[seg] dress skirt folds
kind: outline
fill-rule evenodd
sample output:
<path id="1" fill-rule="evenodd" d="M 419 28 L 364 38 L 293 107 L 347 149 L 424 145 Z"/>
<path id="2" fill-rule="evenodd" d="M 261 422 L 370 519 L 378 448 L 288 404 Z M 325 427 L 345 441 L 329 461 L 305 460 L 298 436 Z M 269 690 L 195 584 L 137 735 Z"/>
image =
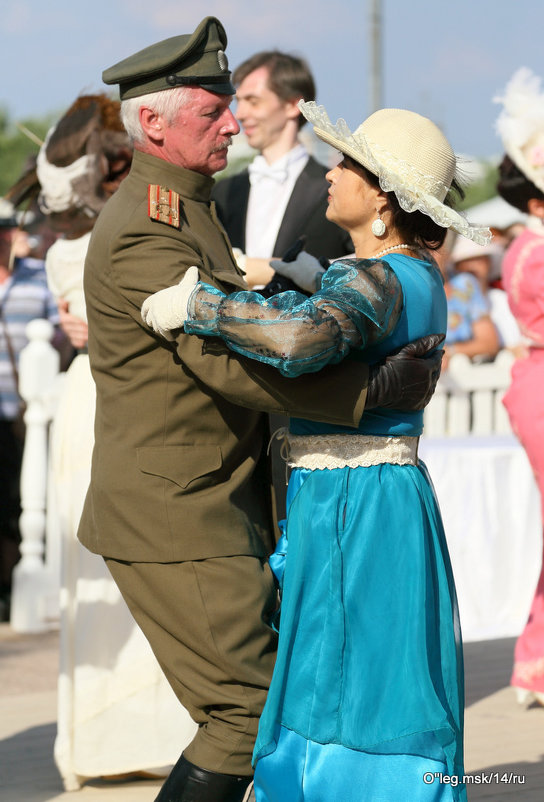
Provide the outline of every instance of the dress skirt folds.
<path id="1" fill-rule="evenodd" d="M 415 444 L 423 429 L 423 412 L 378 408 L 365 411 L 356 429 L 292 418 L 289 423 L 292 471 L 287 496 L 286 553 L 279 627 L 278 653 L 271 686 L 261 719 L 254 755 L 256 801 L 264 802 L 424 802 L 467 799 L 462 779 L 463 668 L 455 590 L 439 509 L 426 468 L 414 456 L 407 462 L 388 450 L 388 441 Z M 186 331 L 222 337 L 232 348 L 296 377 L 347 357 L 373 363 L 422 336 L 447 331 L 447 304 L 441 275 L 433 261 L 389 253 L 383 260 L 344 259 L 334 262 L 324 274 L 321 290 L 309 299 L 290 291 L 267 302 L 255 293 L 240 292 L 226 298 L 209 286 L 199 306 L 200 320 L 185 325 Z M 315 458 L 323 449 L 335 458 L 322 464 Z M 285 545 L 281 542 L 270 566 L 275 570 Z"/>
<path id="2" fill-rule="evenodd" d="M 140 771 L 165 776 L 195 733 L 196 726 L 175 696 L 145 638 L 133 618 L 102 558 L 85 549 L 75 537 L 89 480 L 93 442 L 95 391 L 87 354 L 76 356 L 65 376 L 57 414 L 53 423 L 51 480 L 54 485 L 61 542 L 60 640 L 57 732 L 54 748 L 55 761 L 67 791 L 77 790 L 90 779 Z"/>
<path id="3" fill-rule="evenodd" d="M 331 802 L 387 802 L 467 799 L 462 784 L 456 784 L 462 775 L 463 678 L 458 617 L 451 569 L 438 507 L 424 464 L 414 465 L 383 464 L 366 467 L 315 470 L 295 469 L 290 480 L 286 534 L 288 544 L 283 583 L 278 658 L 255 749 L 257 802 Z"/>

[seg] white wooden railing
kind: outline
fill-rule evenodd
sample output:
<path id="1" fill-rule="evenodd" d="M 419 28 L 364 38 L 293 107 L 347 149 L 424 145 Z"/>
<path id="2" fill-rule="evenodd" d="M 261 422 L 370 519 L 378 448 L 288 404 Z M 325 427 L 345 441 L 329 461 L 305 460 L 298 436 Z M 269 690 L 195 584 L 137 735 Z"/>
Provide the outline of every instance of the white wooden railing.
<path id="1" fill-rule="evenodd" d="M 511 430 L 507 413 L 502 403 L 502 399 L 511 379 L 511 369 L 515 358 L 509 350 L 502 350 L 493 362 L 474 365 L 466 355 L 457 354 L 452 357 L 447 370 L 443 372 L 432 400 L 425 411 L 424 422 L 424 432 L 426 437 L 463 436 L 469 435 L 484 436 L 495 434 L 510 434 Z"/>
<path id="2" fill-rule="evenodd" d="M 20 519 L 21 545 L 21 558 L 14 570 L 10 622 L 16 632 L 37 632 L 58 626 L 60 575 L 60 543 L 51 490 L 48 486 L 49 429 L 59 395 L 59 385 L 63 375 L 59 373 L 60 360 L 58 352 L 51 344 L 53 325 L 44 319 L 36 319 L 28 324 L 26 331 L 30 343 L 21 351 L 19 366 L 19 390 L 26 403 L 25 421 L 26 431 L 21 476 L 21 501 L 22 513 Z"/>
<path id="3" fill-rule="evenodd" d="M 53 489 L 48 487 L 49 431 L 58 401 L 64 375 L 59 372 L 59 355 L 50 343 L 54 329 L 46 320 L 34 320 L 27 327 L 29 342 L 20 357 L 20 391 L 27 404 L 25 417 L 26 433 L 21 480 L 21 558 L 14 570 L 10 624 L 16 632 L 39 632 L 58 626 L 60 577 L 60 535 L 55 514 Z M 504 350 L 492 364 L 474 365 L 463 355 L 455 355 L 441 378 L 434 396 L 425 413 L 425 436 L 430 437 L 440 436 L 483 435 L 510 432 L 507 415 L 501 404 L 502 395 L 509 385 L 513 356 Z"/>

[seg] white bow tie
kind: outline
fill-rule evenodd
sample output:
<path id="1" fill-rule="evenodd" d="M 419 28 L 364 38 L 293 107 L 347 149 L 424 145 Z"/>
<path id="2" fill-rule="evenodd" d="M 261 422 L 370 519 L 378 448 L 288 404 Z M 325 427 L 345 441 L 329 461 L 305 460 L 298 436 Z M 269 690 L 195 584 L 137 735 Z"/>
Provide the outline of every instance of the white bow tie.
<path id="1" fill-rule="evenodd" d="M 248 167 L 250 183 L 255 184 L 263 178 L 269 178 L 274 180 L 278 183 L 284 183 L 288 178 L 288 170 L 284 167 L 280 167 L 272 165 L 268 165 L 263 157 L 254 160 Z"/>

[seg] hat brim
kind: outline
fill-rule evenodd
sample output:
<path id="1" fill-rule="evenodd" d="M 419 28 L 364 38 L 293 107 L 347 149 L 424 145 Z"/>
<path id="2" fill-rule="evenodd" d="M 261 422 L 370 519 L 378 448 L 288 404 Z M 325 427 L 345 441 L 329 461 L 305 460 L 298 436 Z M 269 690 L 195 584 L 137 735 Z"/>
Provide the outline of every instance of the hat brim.
<path id="1" fill-rule="evenodd" d="M 231 82 L 224 84 L 194 84 L 197 86 L 210 92 L 223 95 L 233 95 L 237 92 L 235 88 Z"/>
<path id="2" fill-rule="evenodd" d="M 331 146 L 335 149 L 348 156 L 361 165 L 370 171 L 373 172 L 370 166 L 359 151 L 349 145 L 345 140 L 337 138 L 314 126 L 314 132 L 318 138 Z"/>
<path id="3" fill-rule="evenodd" d="M 202 88 L 213 93 L 223 95 L 234 95 L 237 91 L 230 80 L 226 80 L 208 83 L 205 78 L 201 83 L 197 77 L 181 80 L 176 83 L 166 83 L 163 79 L 155 80 L 146 85 L 140 83 L 136 86 L 128 85 L 120 85 L 120 100 L 126 100 L 171 89 L 178 87 L 195 88 Z"/>
<path id="4" fill-rule="evenodd" d="M 485 244 L 491 239 L 491 233 L 487 227 L 471 226 L 463 215 L 441 201 L 434 195 L 422 188 L 422 181 L 409 181 L 404 174 L 409 165 L 403 161 L 401 172 L 395 169 L 396 160 L 390 154 L 387 164 L 381 164 L 373 149 L 358 129 L 356 141 L 345 120 L 340 118 L 334 126 L 323 106 L 318 106 L 314 101 L 308 102 L 300 101 L 298 105 L 303 115 L 313 126 L 316 136 L 365 168 L 378 178 L 381 189 L 385 192 L 393 192 L 402 208 L 408 213 L 419 211 L 428 216 L 438 225 L 444 228 L 450 228 L 479 244 Z"/>

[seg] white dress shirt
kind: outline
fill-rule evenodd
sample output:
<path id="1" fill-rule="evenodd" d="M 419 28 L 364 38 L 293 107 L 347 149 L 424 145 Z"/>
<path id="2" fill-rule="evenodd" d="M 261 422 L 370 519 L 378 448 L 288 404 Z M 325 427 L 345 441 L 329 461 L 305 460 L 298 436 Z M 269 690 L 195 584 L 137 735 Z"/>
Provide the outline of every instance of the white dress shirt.
<path id="1" fill-rule="evenodd" d="M 298 144 L 290 151 L 272 164 L 268 164 L 262 155 L 257 156 L 249 166 L 250 189 L 246 222 L 246 255 L 250 257 L 268 258 L 282 255 L 272 253 L 286 208 L 297 180 L 308 161 L 309 155 L 302 144 Z"/>

